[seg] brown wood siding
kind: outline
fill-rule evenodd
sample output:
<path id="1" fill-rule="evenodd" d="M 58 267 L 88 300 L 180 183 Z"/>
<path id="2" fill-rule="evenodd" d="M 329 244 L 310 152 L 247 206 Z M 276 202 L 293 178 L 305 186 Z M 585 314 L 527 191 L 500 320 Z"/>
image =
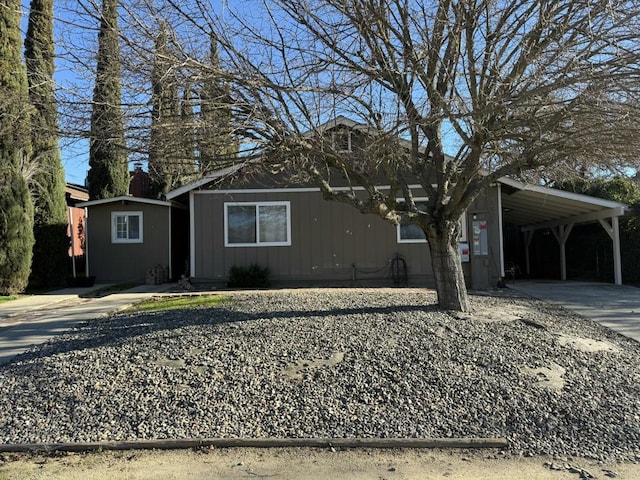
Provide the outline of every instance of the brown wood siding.
<path id="1" fill-rule="evenodd" d="M 316 281 L 320 282 L 349 281 L 355 276 L 356 280 L 376 280 L 391 282 L 389 266 L 397 252 L 406 260 L 410 283 L 414 285 L 432 285 L 433 279 L 429 250 L 425 243 L 397 243 L 396 227 L 373 215 L 364 215 L 349 205 L 325 201 L 319 192 L 295 192 L 223 193 L 195 192 L 194 205 L 195 237 L 195 281 L 225 283 L 231 266 L 247 266 L 253 263 L 270 268 L 275 282 L 295 282 Z M 291 246 L 224 247 L 224 202 L 265 202 L 269 201 L 289 201 L 291 206 Z M 488 221 L 490 251 L 488 257 L 472 258 L 472 262 L 462 264 L 467 282 L 474 288 L 487 288 L 494 285 L 499 271 L 500 253 L 497 188 L 492 188 L 479 196 L 468 211 L 467 220 L 468 243 L 471 243 L 471 227 L 474 215 Z M 472 268 L 476 270 L 475 284 L 471 285 Z"/>
<path id="2" fill-rule="evenodd" d="M 96 281 L 100 283 L 111 282 L 144 282 L 148 270 L 152 267 L 159 264 L 167 267 L 169 260 L 169 246 L 168 242 L 169 228 L 169 207 L 130 202 L 126 205 L 118 203 L 95 205 L 88 208 L 87 231 L 87 244 L 90 275 L 96 275 Z M 111 220 L 111 212 L 134 212 L 143 211 L 143 243 L 112 243 Z"/>
<path id="3" fill-rule="evenodd" d="M 500 237 L 501 227 L 499 223 L 499 208 L 498 187 L 491 187 L 479 195 L 468 211 L 468 235 L 471 252 L 472 287 L 476 289 L 485 289 L 495 287 L 500 276 Z M 484 256 L 474 256 L 472 244 L 472 224 L 474 217 L 478 220 L 487 220 L 488 238 L 488 255 Z"/>
<path id="4" fill-rule="evenodd" d="M 398 252 L 406 259 L 411 281 L 418 280 L 421 285 L 433 278 L 427 244 L 398 244 L 396 227 L 373 215 L 363 215 L 349 205 L 324 201 L 319 192 L 237 193 L 196 193 L 194 198 L 195 246 L 195 281 L 225 282 L 231 266 L 247 266 L 253 263 L 269 267 L 275 282 L 315 281 L 326 282 L 351 280 L 355 272 L 357 280 L 377 279 L 390 282 L 389 267 L 392 259 Z M 291 201 L 291 246 L 224 247 L 224 202 L 261 202 L 266 201 Z"/>

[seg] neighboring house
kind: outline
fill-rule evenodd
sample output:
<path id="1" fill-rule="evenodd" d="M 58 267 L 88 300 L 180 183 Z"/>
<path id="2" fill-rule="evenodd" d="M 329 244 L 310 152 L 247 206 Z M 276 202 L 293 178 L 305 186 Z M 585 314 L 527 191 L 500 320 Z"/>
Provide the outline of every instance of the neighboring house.
<path id="1" fill-rule="evenodd" d="M 428 247 L 422 231 L 414 226 L 395 226 L 374 215 L 364 215 L 350 205 L 323 200 L 319 189 L 308 185 L 279 184 L 274 177 L 265 175 L 246 181 L 237 181 L 240 167 L 230 167 L 168 193 L 165 201 L 123 197 L 84 203 L 88 211 L 87 245 L 89 271 L 101 281 L 140 281 L 147 270 L 157 264 L 169 265 L 173 280 L 187 271 L 193 281 L 225 285 L 231 267 L 255 264 L 269 268 L 274 284 L 301 284 L 346 285 L 368 283 L 391 284 L 393 280 L 411 285 L 433 286 L 433 275 Z M 600 222 L 612 236 L 616 263 L 615 283 L 621 282 L 617 221 L 627 207 L 622 204 L 540 187 L 533 187 L 508 179 L 502 179 L 479 196 L 461 218 L 461 252 L 465 277 L 470 288 L 483 289 L 495 286 L 505 275 L 505 228 L 518 231 L 528 265 L 522 265 L 523 271 L 529 271 L 529 249 L 537 231 L 552 232 L 558 240 L 561 278 L 566 279 L 565 243 L 574 223 Z M 332 122 L 331 134 L 349 150 L 353 140 L 349 132 L 356 124 L 341 117 Z M 425 198 L 425 193 L 419 185 L 411 185 L 414 199 Z"/>
<path id="2" fill-rule="evenodd" d="M 70 238 L 69 257 L 78 257 L 84 255 L 84 217 L 85 213 L 84 208 L 76 206 L 82 202 L 86 202 L 89 198 L 88 189 L 80 185 L 70 183 L 66 183 L 65 189 L 65 193 L 67 209 L 68 226 L 67 233 Z"/>
<path id="3" fill-rule="evenodd" d="M 135 197 L 152 198 L 150 177 L 148 173 L 143 170 L 141 162 L 136 162 L 134 165 L 134 170 L 129 172 L 130 176 L 129 194 Z"/>

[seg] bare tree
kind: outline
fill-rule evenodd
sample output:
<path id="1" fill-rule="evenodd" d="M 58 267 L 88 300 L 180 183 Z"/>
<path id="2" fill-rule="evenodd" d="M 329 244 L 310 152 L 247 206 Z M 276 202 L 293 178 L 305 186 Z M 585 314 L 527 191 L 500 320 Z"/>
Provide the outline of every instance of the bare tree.
<path id="1" fill-rule="evenodd" d="M 234 72 L 235 118 L 251 145 L 259 150 L 264 168 L 304 177 L 320 187 L 326 199 L 345 202 L 394 223 L 419 224 L 428 239 L 439 302 L 442 308 L 466 311 L 469 307 L 457 245 L 460 217 L 477 195 L 502 176 L 537 174 L 546 168 L 615 169 L 636 160 L 640 139 L 638 123 L 640 5 L 624 0 L 458 0 L 422 1 L 400 0 L 275 0 L 243 3 L 216 16 L 207 3 L 197 0 L 189 4 L 168 1 L 196 29 L 216 32 L 230 70 Z M 369 140 L 363 154 L 351 158 L 328 146 L 321 126 L 340 113 L 358 122 Z M 417 183 L 429 194 L 425 212 L 417 207 L 410 185 Z M 363 187 L 365 192 L 334 190 L 331 176 L 337 173 L 352 186 Z"/>
<path id="2" fill-rule="evenodd" d="M 242 138 L 241 155 L 261 159 L 251 165 L 318 185 L 327 200 L 341 201 L 393 223 L 417 224 L 427 236 L 440 307 L 467 312 L 469 306 L 457 244 L 460 216 L 480 193 L 502 176 L 536 176 L 549 169 L 560 171 L 620 169 L 635 161 L 640 141 L 637 115 L 639 106 L 640 4 L 626 0 L 248 0 L 216 12 L 207 0 L 165 1 L 155 13 L 175 28 L 176 42 L 182 46 L 175 60 L 197 80 L 224 73 L 233 101 L 234 138 Z M 327 123 L 340 114 L 353 119 L 364 142 L 349 156 L 327 139 Z M 207 59 L 207 43 L 212 36 L 218 40 L 220 68 L 213 69 Z M 426 210 L 418 207 L 410 185 L 418 184 L 427 194 Z M 334 189 L 336 177 L 353 189 Z M 147 23 L 139 21 L 138 36 Z"/>

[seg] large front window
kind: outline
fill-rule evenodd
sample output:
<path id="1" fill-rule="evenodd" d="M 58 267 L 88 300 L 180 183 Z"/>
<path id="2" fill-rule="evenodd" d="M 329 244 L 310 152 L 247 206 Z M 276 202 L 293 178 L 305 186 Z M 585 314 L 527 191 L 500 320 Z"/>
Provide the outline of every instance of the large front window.
<path id="1" fill-rule="evenodd" d="M 246 246 L 286 246 L 291 245 L 290 232 L 290 202 L 263 202 L 261 203 L 225 203 L 225 246 L 233 247 Z"/>
<path id="2" fill-rule="evenodd" d="M 143 217 L 142 212 L 112 212 L 112 243 L 143 243 Z"/>

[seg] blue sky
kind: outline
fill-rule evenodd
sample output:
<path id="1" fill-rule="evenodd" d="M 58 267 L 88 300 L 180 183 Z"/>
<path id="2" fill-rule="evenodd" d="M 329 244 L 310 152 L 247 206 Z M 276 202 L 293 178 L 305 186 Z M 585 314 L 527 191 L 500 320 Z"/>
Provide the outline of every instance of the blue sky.
<path id="1" fill-rule="evenodd" d="M 83 185 L 88 167 L 88 141 L 84 140 L 73 140 L 62 138 L 60 144 L 62 159 L 67 181 L 69 182 Z M 54 74 L 54 78 L 58 88 L 66 88 L 76 77 L 63 58 L 58 56 L 55 63 L 56 69 Z M 27 29 L 29 8 L 30 0 L 23 0 L 22 5 L 23 9 L 22 26 L 23 36 Z M 66 28 L 67 32 L 70 27 L 63 25 L 62 21 L 56 20 L 54 24 L 54 35 L 57 41 Z M 55 14 L 58 19 L 60 15 L 65 18 L 64 13 L 60 7 L 60 2 L 54 2 Z M 61 49 L 57 48 L 57 54 L 59 55 Z M 92 86 L 87 86 L 87 88 L 92 88 Z"/>

